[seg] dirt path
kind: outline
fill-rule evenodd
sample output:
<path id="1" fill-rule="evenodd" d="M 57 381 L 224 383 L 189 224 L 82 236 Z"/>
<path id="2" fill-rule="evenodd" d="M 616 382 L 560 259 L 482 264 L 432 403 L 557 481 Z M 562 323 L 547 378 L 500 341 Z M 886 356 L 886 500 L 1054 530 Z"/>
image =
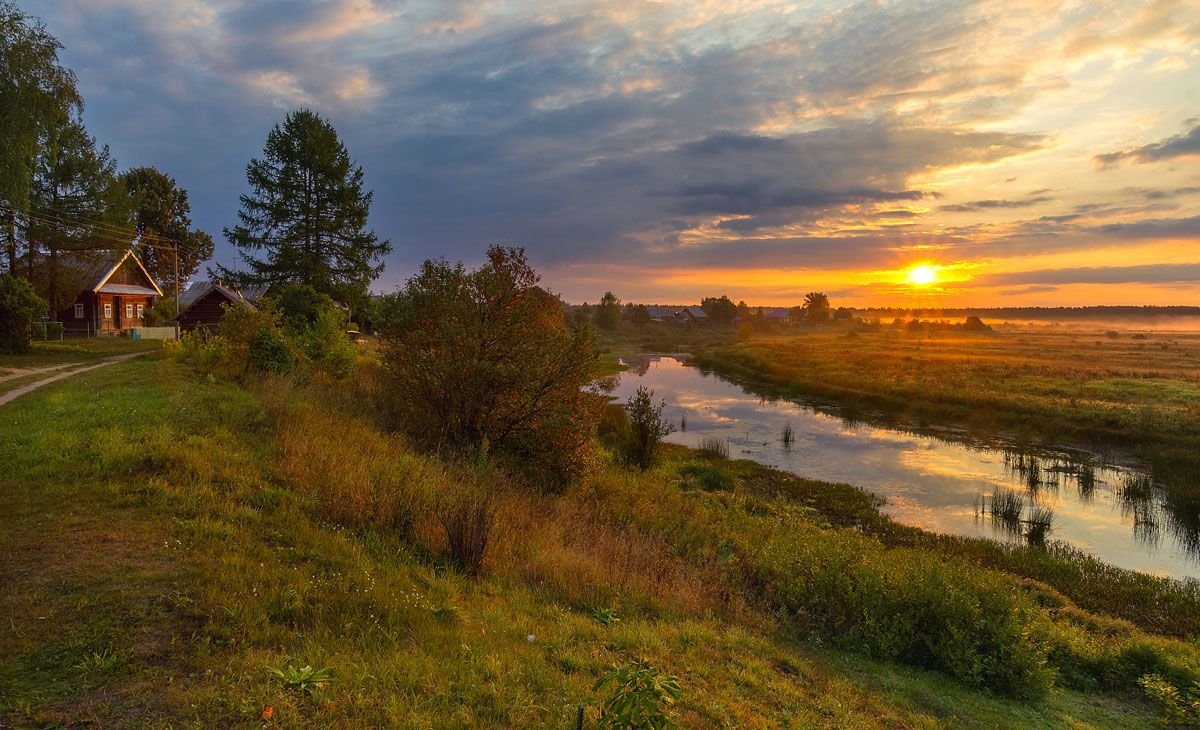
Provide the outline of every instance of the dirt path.
<path id="1" fill-rule="evenodd" d="M 14 389 L 0 395 L 0 407 L 22 395 L 54 382 L 68 378 L 77 374 L 131 359 L 148 353 L 140 352 L 108 357 L 97 363 L 59 373 L 55 375 Z M 37 369 L 33 369 L 20 373 L 20 377 L 41 372 L 59 370 L 73 366 L 72 364 Z M 2 380 L 10 379 L 6 375 Z"/>
<path id="2" fill-rule="evenodd" d="M 72 367 L 81 363 L 66 363 L 56 365 L 43 367 L 23 368 L 6 368 L 0 376 L 0 383 L 10 380 L 20 378 L 45 372 L 50 372 Z"/>

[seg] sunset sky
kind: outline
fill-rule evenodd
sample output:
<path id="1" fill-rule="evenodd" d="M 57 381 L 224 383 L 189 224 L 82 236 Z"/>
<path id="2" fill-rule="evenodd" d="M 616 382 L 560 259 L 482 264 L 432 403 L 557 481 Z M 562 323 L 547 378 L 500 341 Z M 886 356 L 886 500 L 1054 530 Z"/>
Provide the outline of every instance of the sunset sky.
<path id="1" fill-rule="evenodd" d="M 699 1 L 690 3 L 390 1 L 23 0 L 65 46 L 63 61 L 78 72 L 88 126 L 124 166 L 155 164 L 192 193 L 194 222 L 218 239 L 218 260 L 235 261 L 219 231 L 234 221 L 246 165 L 287 110 L 307 105 L 333 121 L 376 192 L 371 226 L 396 247 L 376 291 L 392 291 L 425 258 L 441 256 L 475 263 L 489 242 L 524 245 L 550 287 L 571 301 L 596 300 L 608 288 L 625 300 L 682 304 L 721 292 L 756 304 L 794 304 L 813 288 L 827 292 L 835 304 L 963 305 L 1200 304 L 1200 0 L 1145 2 L 1023 0 L 866 2 Z M 907 272 L 927 264 L 938 281 L 918 286 Z"/>

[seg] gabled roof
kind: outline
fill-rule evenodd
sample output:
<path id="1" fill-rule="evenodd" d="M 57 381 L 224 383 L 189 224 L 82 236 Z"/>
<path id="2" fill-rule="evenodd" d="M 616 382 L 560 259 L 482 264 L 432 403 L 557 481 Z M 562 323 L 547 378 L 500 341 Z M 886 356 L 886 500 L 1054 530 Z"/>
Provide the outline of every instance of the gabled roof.
<path id="1" fill-rule="evenodd" d="M 240 289 L 226 285 L 220 282 L 204 281 L 195 281 L 187 289 L 180 293 L 180 305 L 189 305 L 214 288 L 218 288 L 225 296 L 231 300 L 239 299 L 248 303 L 256 302 L 266 294 L 267 290 L 266 286 L 249 287 Z"/>
<path id="2" fill-rule="evenodd" d="M 646 308 L 649 315 L 652 319 L 663 319 L 673 317 L 677 310 L 670 307 L 650 306 Z"/>
<path id="3" fill-rule="evenodd" d="M 110 263 L 102 259 L 95 271 L 103 272 L 92 288 L 93 292 L 100 292 L 111 278 L 128 259 L 132 259 L 150 284 L 152 288 L 150 292 L 161 297 L 163 293 L 130 247 L 122 253 L 118 250 L 111 253 L 115 263 Z M 135 292 L 113 292 L 116 293 L 147 293 L 145 290 Z M 148 287 L 138 287 L 138 289 L 151 289 Z"/>
<path id="4" fill-rule="evenodd" d="M 704 319 L 708 318 L 707 313 L 700 306 L 690 306 L 683 309 L 692 316 L 698 319 Z"/>
<path id="5" fill-rule="evenodd" d="M 766 311 L 763 315 L 765 318 L 772 319 L 784 319 L 790 317 L 790 311 L 785 308 L 774 308 Z"/>
<path id="6" fill-rule="evenodd" d="M 218 282 L 196 282 L 185 292 L 181 294 L 180 301 L 183 308 L 175 319 L 180 320 L 189 309 L 212 292 L 216 293 L 231 303 L 255 309 L 255 305 L 238 290 Z M 266 289 L 260 288 L 255 292 L 262 292 Z M 184 294 L 194 294 L 185 299 Z"/>

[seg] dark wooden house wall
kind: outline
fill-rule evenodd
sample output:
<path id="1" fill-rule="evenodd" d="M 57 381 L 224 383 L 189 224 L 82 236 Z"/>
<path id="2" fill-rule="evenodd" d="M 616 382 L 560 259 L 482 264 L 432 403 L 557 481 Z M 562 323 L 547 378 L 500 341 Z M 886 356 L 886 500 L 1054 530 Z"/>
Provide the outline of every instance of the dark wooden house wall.
<path id="1" fill-rule="evenodd" d="M 231 300 L 220 290 L 214 288 L 202 295 L 178 316 L 178 324 L 183 331 L 191 331 L 202 326 L 213 328 L 219 323 L 224 313 L 223 305 L 231 304 Z"/>

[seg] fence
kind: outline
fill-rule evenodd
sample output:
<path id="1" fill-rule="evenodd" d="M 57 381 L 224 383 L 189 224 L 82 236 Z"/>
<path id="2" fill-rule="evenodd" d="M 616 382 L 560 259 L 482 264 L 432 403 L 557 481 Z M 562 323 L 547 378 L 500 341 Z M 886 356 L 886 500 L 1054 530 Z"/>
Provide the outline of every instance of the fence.
<path id="1" fill-rule="evenodd" d="M 47 341 L 53 340 L 62 341 L 64 334 L 64 327 L 63 323 L 54 321 L 38 321 L 31 324 L 31 332 L 32 338 Z"/>
<path id="2" fill-rule="evenodd" d="M 176 331 L 175 327 L 140 327 L 131 329 L 131 339 L 138 340 L 167 340 L 176 339 Z"/>

